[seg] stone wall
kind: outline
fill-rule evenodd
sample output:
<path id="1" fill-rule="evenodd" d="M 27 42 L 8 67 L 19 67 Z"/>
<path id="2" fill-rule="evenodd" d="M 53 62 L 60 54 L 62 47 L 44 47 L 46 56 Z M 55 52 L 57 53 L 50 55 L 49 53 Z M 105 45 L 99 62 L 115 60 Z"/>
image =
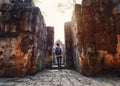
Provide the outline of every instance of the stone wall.
<path id="1" fill-rule="evenodd" d="M 66 63 L 66 67 L 69 68 L 73 67 L 73 52 L 72 51 L 73 47 L 71 46 L 73 46 L 72 33 L 71 22 L 66 22 L 64 26 L 65 38 L 65 51 Z"/>
<path id="2" fill-rule="evenodd" d="M 54 27 L 48 26 L 47 27 L 47 34 L 48 32 L 47 39 L 47 45 L 48 55 L 52 55 L 52 51 L 54 43 Z"/>
<path id="3" fill-rule="evenodd" d="M 83 0 L 82 3 L 82 5 L 76 4 L 74 10 L 72 20 L 72 29 L 73 34 L 72 36 L 73 40 L 73 44 L 74 48 L 72 52 L 74 52 L 74 58 L 77 59 L 75 63 L 74 64 L 77 70 L 81 72 L 83 74 L 88 75 L 92 74 L 90 75 L 100 74 L 119 73 L 120 69 L 119 60 L 119 41 L 120 35 L 119 37 L 120 30 L 118 29 L 119 27 L 119 8 L 118 10 L 119 1 L 117 4 L 112 0 L 99 0 L 95 1 L 91 0 Z M 115 71 L 112 71 L 113 70 Z"/>
<path id="4" fill-rule="evenodd" d="M 46 46 L 47 29 L 44 20 L 43 16 L 42 16 L 39 8 L 35 7 L 27 7 L 27 5 L 21 4 L 16 6 L 15 4 L 0 4 L 0 14 L 1 12 L 0 19 L 0 77 L 22 77 L 26 75 L 27 74 L 32 74 L 39 70 L 41 70 L 44 64 L 44 59 L 46 54 L 46 50 L 47 44 Z"/>
<path id="5" fill-rule="evenodd" d="M 45 61 L 45 67 L 47 68 L 51 68 L 52 64 L 52 58 L 53 52 L 54 38 L 54 27 L 50 26 L 47 26 L 47 34 L 48 32 L 47 37 L 47 48 L 46 61 L 45 59 L 46 63 Z"/>

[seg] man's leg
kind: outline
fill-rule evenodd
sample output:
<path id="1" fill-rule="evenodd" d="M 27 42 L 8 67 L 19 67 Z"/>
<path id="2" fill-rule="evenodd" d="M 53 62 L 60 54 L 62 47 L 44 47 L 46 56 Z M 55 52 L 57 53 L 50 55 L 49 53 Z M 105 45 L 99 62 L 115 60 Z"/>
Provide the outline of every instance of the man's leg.
<path id="1" fill-rule="evenodd" d="M 57 64 L 59 70 L 59 57 L 57 57 Z"/>
<path id="2" fill-rule="evenodd" d="M 60 56 L 60 69 L 62 65 L 61 64 L 62 60 L 62 56 Z"/>

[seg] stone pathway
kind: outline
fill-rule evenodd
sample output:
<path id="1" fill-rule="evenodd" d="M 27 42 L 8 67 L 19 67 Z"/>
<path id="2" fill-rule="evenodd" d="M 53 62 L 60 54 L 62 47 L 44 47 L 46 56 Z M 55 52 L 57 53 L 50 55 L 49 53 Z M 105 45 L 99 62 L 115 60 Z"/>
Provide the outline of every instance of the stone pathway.
<path id="1" fill-rule="evenodd" d="M 76 72 L 77 71 L 64 69 L 62 70 L 45 70 L 36 74 L 33 76 L 27 76 L 24 78 L 0 78 L 0 86 L 120 86 L 120 78 L 118 77 L 111 77 L 111 78 L 109 77 L 105 78 L 103 77 L 99 78 L 95 78 L 87 77 L 83 76 Z"/>

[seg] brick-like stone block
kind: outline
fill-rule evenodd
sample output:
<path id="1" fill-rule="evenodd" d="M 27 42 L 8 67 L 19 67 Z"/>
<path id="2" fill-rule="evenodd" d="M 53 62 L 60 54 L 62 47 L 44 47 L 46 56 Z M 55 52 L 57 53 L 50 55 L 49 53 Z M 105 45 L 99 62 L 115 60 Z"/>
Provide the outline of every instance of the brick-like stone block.
<path id="1" fill-rule="evenodd" d="M 64 26 L 65 36 L 65 51 L 66 63 L 66 67 L 69 68 L 72 66 L 73 66 L 73 56 L 72 52 L 73 46 L 72 48 L 73 44 L 72 37 L 72 33 L 71 22 L 66 22 Z"/>
<path id="2" fill-rule="evenodd" d="M 83 74 L 87 75 L 94 74 L 115 73 L 119 73 L 119 50 L 120 40 L 119 33 L 120 33 L 119 28 L 119 20 L 120 16 L 119 15 L 119 11 L 116 11 L 114 14 L 113 12 L 115 8 L 118 9 L 117 6 L 113 0 L 99 0 L 95 1 L 91 0 L 83 0 L 81 5 L 77 4 L 75 5 L 72 18 L 72 22 L 71 26 L 72 30 L 72 38 L 71 36 L 73 45 L 72 47 L 74 49 L 70 51 L 73 52 L 74 62 L 74 64 L 77 70 Z M 110 72 L 110 69 L 115 70 Z M 77 62 L 76 60 L 77 58 Z"/>
<path id="3" fill-rule="evenodd" d="M 3 6 L 0 6 L 1 13 L 0 22 L 0 68 L 1 74 L 0 72 L 0 77 L 22 77 L 26 75 L 27 74 L 32 74 L 39 70 L 41 70 L 44 64 L 44 60 L 46 53 L 46 49 L 47 33 L 47 29 L 45 24 L 44 19 L 39 9 L 40 8 L 30 6 L 30 8 L 26 6 L 22 10 L 23 4 L 16 6 L 12 4 L 0 4 Z"/>
<path id="4" fill-rule="evenodd" d="M 46 44 L 47 42 L 47 47 L 46 52 L 47 50 L 45 61 L 45 68 L 51 68 L 52 66 L 52 58 L 53 52 L 54 38 L 54 27 L 50 26 L 47 26 L 47 40 Z"/>

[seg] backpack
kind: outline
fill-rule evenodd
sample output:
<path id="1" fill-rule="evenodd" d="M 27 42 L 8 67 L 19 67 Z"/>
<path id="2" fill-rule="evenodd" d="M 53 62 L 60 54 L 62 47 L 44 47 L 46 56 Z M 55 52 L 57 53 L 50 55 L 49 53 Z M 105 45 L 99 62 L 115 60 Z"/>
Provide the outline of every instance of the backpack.
<path id="1" fill-rule="evenodd" d="M 55 52 L 56 55 L 61 55 L 62 53 L 61 48 L 60 47 L 56 47 Z"/>

